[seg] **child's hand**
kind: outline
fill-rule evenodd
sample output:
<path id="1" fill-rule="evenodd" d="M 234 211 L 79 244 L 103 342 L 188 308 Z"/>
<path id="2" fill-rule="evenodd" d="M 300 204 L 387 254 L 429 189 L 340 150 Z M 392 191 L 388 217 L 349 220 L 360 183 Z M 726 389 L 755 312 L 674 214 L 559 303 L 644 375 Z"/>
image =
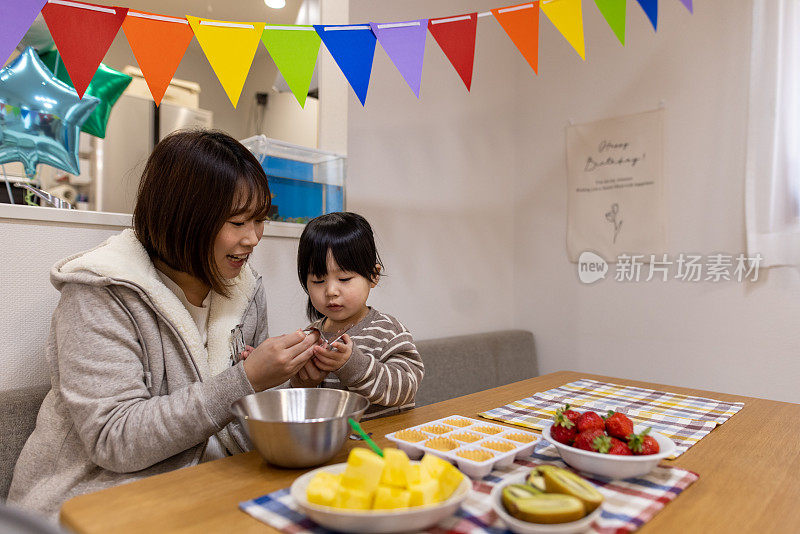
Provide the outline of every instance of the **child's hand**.
<path id="1" fill-rule="evenodd" d="M 314 358 L 311 358 L 297 373 L 296 375 L 291 378 L 290 383 L 293 387 L 307 388 L 316 387 L 323 382 L 328 373 L 329 372 L 320 370 L 314 363 Z"/>
<path id="2" fill-rule="evenodd" d="M 329 348 L 326 344 L 313 346 L 314 357 L 312 360 L 317 368 L 323 371 L 330 372 L 336 371 L 342 367 L 349 359 L 352 353 L 353 347 L 353 343 L 349 335 L 343 334 L 340 341 L 333 343 Z"/>

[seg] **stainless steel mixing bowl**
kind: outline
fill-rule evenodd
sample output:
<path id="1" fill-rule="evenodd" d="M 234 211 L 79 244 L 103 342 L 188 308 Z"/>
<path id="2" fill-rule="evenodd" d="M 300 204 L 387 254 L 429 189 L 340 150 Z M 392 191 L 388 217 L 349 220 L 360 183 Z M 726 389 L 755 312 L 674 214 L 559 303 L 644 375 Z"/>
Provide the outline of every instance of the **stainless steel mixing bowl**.
<path id="1" fill-rule="evenodd" d="M 338 453 L 350 433 L 348 417 L 358 422 L 369 405 L 368 400 L 361 395 L 348 391 L 320 388 L 293 388 L 265 391 L 246 396 L 233 403 L 231 409 L 233 413 L 247 429 L 252 443 L 267 462 L 277 466 L 295 468 L 315 466 L 325 463 Z"/>

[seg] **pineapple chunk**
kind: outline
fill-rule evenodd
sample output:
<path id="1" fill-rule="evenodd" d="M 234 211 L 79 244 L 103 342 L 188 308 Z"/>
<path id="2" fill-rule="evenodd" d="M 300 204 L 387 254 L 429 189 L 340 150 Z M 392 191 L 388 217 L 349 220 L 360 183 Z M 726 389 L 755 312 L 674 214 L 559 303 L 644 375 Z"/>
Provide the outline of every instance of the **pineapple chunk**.
<path id="1" fill-rule="evenodd" d="M 417 483 L 410 484 L 409 487 L 410 498 L 409 505 L 410 507 L 432 504 L 437 502 L 437 496 L 439 492 L 439 483 L 435 480 L 428 477 L 423 477 L 423 480 Z"/>
<path id="2" fill-rule="evenodd" d="M 419 464 L 409 464 L 406 470 L 406 480 L 409 487 L 413 484 L 417 484 L 422 481 L 421 474 L 421 468 Z"/>
<path id="3" fill-rule="evenodd" d="M 372 508 L 373 494 L 358 489 L 346 487 L 339 485 L 335 498 L 332 505 L 333 507 L 345 509 L 368 510 Z"/>
<path id="4" fill-rule="evenodd" d="M 409 505 L 411 494 L 409 491 L 400 488 L 382 485 L 379 485 L 376 491 L 373 507 L 375 509 L 394 509 L 407 508 Z"/>
<path id="5" fill-rule="evenodd" d="M 340 483 L 341 475 L 322 471 L 314 476 L 307 488 L 307 498 L 310 503 L 327 506 L 332 506 Z"/>
<path id="6" fill-rule="evenodd" d="M 408 487 L 408 476 L 407 472 L 411 466 L 409 458 L 404 451 L 393 448 L 387 448 L 383 450 L 385 463 L 380 483 L 384 485 L 397 487 L 403 489 Z"/>
<path id="7" fill-rule="evenodd" d="M 342 476 L 341 485 L 347 488 L 359 490 L 372 496 L 380 481 L 384 468 L 384 459 L 368 449 L 362 448 L 354 448 L 350 452 L 345 470 Z"/>
<path id="8" fill-rule="evenodd" d="M 426 454 L 421 461 L 421 470 L 433 479 L 437 481 L 439 486 L 437 496 L 437 501 L 443 501 L 450 497 L 455 490 L 462 482 L 463 476 L 459 470 L 447 461 L 431 454 Z"/>

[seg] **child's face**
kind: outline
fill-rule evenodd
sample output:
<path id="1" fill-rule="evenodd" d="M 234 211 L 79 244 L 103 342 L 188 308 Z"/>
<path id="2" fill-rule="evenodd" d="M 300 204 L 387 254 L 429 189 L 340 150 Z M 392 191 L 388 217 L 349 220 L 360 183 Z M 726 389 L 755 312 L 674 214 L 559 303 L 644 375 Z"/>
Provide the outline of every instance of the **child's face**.
<path id="1" fill-rule="evenodd" d="M 323 277 L 319 277 L 309 274 L 307 278 L 307 288 L 312 304 L 316 310 L 330 319 L 332 324 L 328 327 L 338 327 L 355 323 L 363 317 L 367 310 L 366 302 L 371 288 L 375 287 L 376 283 L 356 273 L 341 270 L 334 260 L 330 250 L 327 256 L 327 272 Z"/>
<path id="2" fill-rule="evenodd" d="M 236 278 L 255 247 L 259 242 L 263 234 L 264 226 L 264 221 L 255 220 L 248 214 L 242 214 L 231 218 L 224 223 L 222 228 L 216 236 L 213 247 L 214 260 L 223 278 L 227 279 Z"/>

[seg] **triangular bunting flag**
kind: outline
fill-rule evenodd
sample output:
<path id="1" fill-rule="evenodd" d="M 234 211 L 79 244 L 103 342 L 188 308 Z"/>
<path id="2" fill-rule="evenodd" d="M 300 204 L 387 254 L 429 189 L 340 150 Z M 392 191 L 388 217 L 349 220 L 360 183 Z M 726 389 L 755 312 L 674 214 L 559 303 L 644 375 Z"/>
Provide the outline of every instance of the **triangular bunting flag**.
<path id="1" fill-rule="evenodd" d="M 130 10 L 122 26 L 124 32 L 154 100 L 158 107 L 193 37 L 193 33 L 186 19 L 170 17 L 139 11 Z"/>
<path id="2" fill-rule="evenodd" d="M 538 74 L 538 48 L 539 26 L 539 1 L 529 3 L 490 10 L 534 71 Z"/>
<path id="3" fill-rule="evenodd" d="M 475 42 L 477 17 L 477 13 L 436 19 L 430 19 L 428 24 L 429 30 L 459 75 L 469 91 L 471 87 L 471 83 L 473 72 Z"/>
<path id="4" fill-rule="evenodd" d="M 622 45 L 624 46 L 625 42 L 626 20 L 626 0 L 595 0 L 595 3 L 607 22 Z"/>
<path id="5" fill-rule="evenodd" d="M 681 1 L 690 12 L 691 13 L 693 13 L 693 7 L 692 0 L 681 0 Z"/>
<path id="6" fill-rule="evenodd" d="M 83 97 L 96 71 L 117 33 L 127 14 L 127 8 L 102 6 L 65 0 L 50 0 L 42 10 L 42 14 L 79 97 Z"/>
<path id="7" fill-rule="evenodd" d="M 47 0 L 0 0 L 0 35 L 0 68 L 6 62 L 27 31 L 31 26 Z"/>
<path id="8" fill-rule="evenodd" d="M 644 11 L 651 23 L 655 31 L 657 31 L 658 2 L 658 0 L 637 0 L 640 5 Z"/>
<path id="9" fill-rule="evenodd" d="M 559 1 L 541 2 L 541 9 L 553 24 L 574 48 L 584 61 L 585 55 L 584 34 L 583 29 L 581 0 L 557 0 Z"/>
<path id="10" fill-rule="evenodd" d="M 390 58 L 414 93 L 419 99 L 426 35 L 427 37 L 428 19 L 420 19 L 412 21 L 392 23 L 370 23 L 373 32 Z"/>
<path id="11" fill-rule="evenodd" d="M 261 39 L 299 104 L 303 107 L 308 93 L 317 59 L 321 39 L 312 26 L 265 26 Z"/>
<path id="12" fill-rule="evenodd" d="M 187 15 L 186 17 L 211 66 L 223 87 L 232 104 L 236 107 L 256 52 L 263 30 L 265 23 L 243 23 L 211 20 Z"/>
<path id="13" fill-rule="evenodd" d="M 358 97 L 363 107 L 366 99 L 372 67 L 376 42 L 376 38 L 369 25 L 313 25 Z"/>

